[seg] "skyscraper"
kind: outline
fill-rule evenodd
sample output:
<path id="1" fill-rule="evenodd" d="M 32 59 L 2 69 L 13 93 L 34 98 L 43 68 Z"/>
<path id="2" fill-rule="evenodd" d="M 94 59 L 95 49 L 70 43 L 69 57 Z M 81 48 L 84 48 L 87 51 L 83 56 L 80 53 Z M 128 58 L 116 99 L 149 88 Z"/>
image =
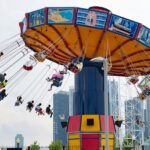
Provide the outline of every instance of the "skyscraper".
<path id="1" fill-rule="evenodd" d="M 118 87 L 118 82 L 114 80 L 110 81 L 109 79 L 108 83 L 109 87 L 109 111 L 110 115 L 112 115 L 115 121 L 116 119 L 120 114 L 119 113 L 119 107 L 118 92 L 119 92 Z M 119 128 L 116 128 L 116 135 L 115 137 L 117 142 L 118 140 L 119 142 Z M 116 142 L 116 145 L 116 146 L 120 146 L 118 145 L 117 144 L 119 144 L 120 143 Z"/>
<path id="2" fill-rule="evenodd" d="M 144 136 L 145 138 L 149 138 L 150 136 L 149 137 L 149 132 L 150 128 L 149 130 L 150 124 L 149 126 L 148 115 L 149 117 L 148 111 L 149 111 L 147 106 L 146 104 L 146 109 L 144 109 L 144 121 L 146 126 L 145 127 Z"/>
<path id="3" fill-rule="evenodd" d="M 115 120 L 116 118 L 119 114 L 119 108 L 118 93 L 118 82 L 114 80 L 112 81 L 107 82 L 109 83 L 109 112 L 114 118 Z"/>
<path id="4" fill-rule="evenodd" d="M 146 101 L 146 104 L 145 117 L 146 126 L 145 131 L 145 135 L 146 137 L 150 137 L 150 97 L 149 95 Z"/>
<path id="5" fill-rule="evenodd" d="M 15 148 L 23 148 L 24 146 L 24 138 L 22 134 L 17 134 L 15 137 Z"/>
<path id="6" fill-rule="evenodd" d="M 135 141 L 136 140 L 140 142 L 142 141 L 142 137 L 143 127 L 139 124 L 138 124 L 136 120 L 137 120 L 138 117 L 142 122 L 144 120 L 143 115 L 144 117 L 144 111 L 143 102 L 139 99 L 135 97 L 135 98 L 127 100 L 126 102 L 125 100 L 125 131 L 126 135 L 131 135 L 135 137 Z"/>
<path id="7" fill-rule="evenodd" d="M 66 128 L 62 128 L 61 123 L 60 115 L 61 117 L 63 114 L 64 118 L 65 116 L 64 121 L 68 121 L 69 113 L 69 93 L 67 92 L 61 91 L 53 95 L 53 139 L 54 141 L 59 140 L 61 140 L 64 146 L 67 145 L 67 137 Z"/>

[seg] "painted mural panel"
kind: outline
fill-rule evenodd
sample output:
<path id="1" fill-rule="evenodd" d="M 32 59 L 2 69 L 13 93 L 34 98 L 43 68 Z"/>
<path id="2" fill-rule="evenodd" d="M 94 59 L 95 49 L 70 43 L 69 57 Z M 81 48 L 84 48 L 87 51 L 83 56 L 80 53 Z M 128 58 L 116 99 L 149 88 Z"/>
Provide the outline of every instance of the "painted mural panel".
<path id="1" fill-rule="evenodd" d="M 71 24 L 73 21 L 73 9 L 71 8 L 49 8 L 48 11 L 48 23 L 51 24 Z"/>
<path id="2" fill-rule="evenodd" d="M 135 34 L 138 26 L 138 23 L 135 22 L 127 19 L 126 18 L 122 18 L 122 17 L 116 15 L 112 15 L 109 25 L 109 30 L 119 34 L 124 35 L 130 37 L 134 37 Z"/>
<path id="3" fill-rule="evenodd" d="M 138 38 L 139 41 L 149 47 L 150 47 L 150 29 L 146 28 L 147 27 L 142 26 L 142 28 L 141 28 L 137 38 Z"/>
<path id="4" fill-rule="evenodd" d="M 85 9 L 78 9 L 77 16 L 76 24 L 80 25 L 89 26 L 97 28 L 104 29 L 106 23 L 107 15 L 109 15 L 105 12 L 95 11 L 92 10 L 92 11 Z"/>
<path id="5" fill-rule="evenodd" d="M 32 27 L 44 24 L 44 9 L 40 9 L 40 10 L 29 13 L 29 27 Z"/>
<path id="6" fill-rule="evenodd" d="M 26 31 L 27 27 L 27 21 L 25 17 L 23 20 L 23 31 L 22 29 L 23 33 Z"/>

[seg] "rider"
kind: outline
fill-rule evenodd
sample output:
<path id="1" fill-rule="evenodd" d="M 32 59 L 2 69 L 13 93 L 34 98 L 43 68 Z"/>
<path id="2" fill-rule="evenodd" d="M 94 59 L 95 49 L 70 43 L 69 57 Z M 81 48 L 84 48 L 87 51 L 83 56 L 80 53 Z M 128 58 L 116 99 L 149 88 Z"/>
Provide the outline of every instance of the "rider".
<path id="1" fill-rule="evenodd" d="M 33 101 L 29 101 L 27 104 L 26 110 L 30 110 L 28 111 L 31 112 L 34 106 L 34 101 L 32 100 Z"/>
<path id="2" fill-rule="evenodd" d="M 43 51 L 35 53 L 34 57 L 40 62 L 43 62 L 45 59 L 47 55 L 46 51 Z"/>
<path id="3" fill-rule="evenodd" d="M 22 96 L 18 96 L 16 102 L 15 101 L 15 106 L 18 106 L 22 104 L 23 103 Z"/>
<path id="4" fill-rule="evenodd" d="M 3 82 L 5 79 L 6 74 L 7 75 L 5 72 L 4 74 L 0 74 L 0 82 Z"/>
<path id="5" fill-rule="evenodd" d="M 7 82 L 9 81 L 5 80 L 1 82 L 0 85 L 0 89 L 5 88 L 7 84 Z"/>
<path id="6" fill-rule="evenodd" d="M 38 113 L 38 115 L 44 115 L 43 109 L 41 107 L 42 104 L 40 102 L 35 108 L 36 113 Z"/>
<path id="7" fill-rule="evenodd" d="M 4 99 L 8 94 L 6 94 L 6 89 L 2 89 L 4 90 L 0 91 L 0 101 Z"/>
<path id="8" fill-rule="evenodd" d="M 46 113 L 51 116 L 49 117 L 51 118 L 53 114 L 51 107 L 50 109 L 51 105 L 48 105 L 46 108 Z"/>
<path id="9" fill-rule="evenodd" d="M 49 82 L 52 81 L 54 82 L 52 83 L 50 89 L 47 91 L 51 91 L 53 86 L 59 87 L 60 85 L 61 87 L 62 81 L 64 78 L 64 74 L 66 74 L 66 72 L 64 71 L 59 71 L 59 73 L 53 74 L 51 78 L 49 78 L 45 79 Z"/>
<path id="10" fill-rule="evenodd" d="M 136 116 L 135 119 L 136 124 L 137 124 L 142 127 L 146 126 L 145 125 L 145 123 L 138 117 L 140 116 Z"/>
<path id="11" fill-rule="evenodd" d="M 0 52 L 0 57 L 1 57 L 5 54 L 3 52 Z"/>
<path id="12" fill-rule="evenodd" d="M 70 63 L 65 66 L 66 68 L 67 69 L 73 72 L 73 73 L 77 73 L 81 71 L 83 67 L 83 63 L 80 61 L 78 60 L 80 59 L 74 58 L 71 63 Z"/>

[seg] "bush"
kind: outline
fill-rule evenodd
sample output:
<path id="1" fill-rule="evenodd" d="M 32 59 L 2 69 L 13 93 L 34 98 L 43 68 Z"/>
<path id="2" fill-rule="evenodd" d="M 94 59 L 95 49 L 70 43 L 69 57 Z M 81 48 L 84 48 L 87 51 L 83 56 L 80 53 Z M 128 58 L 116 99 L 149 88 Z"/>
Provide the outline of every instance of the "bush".
<path id="1" fill-rule="evenodd" d="M 50 144 L 49 149 L 50 150 L 63 150 L 63 146 L 61 141 L 54 141 Z"/>
<path id="2" fill-rule="evenodd" d="M 40 146 L 37 142 L 36 140 L 30 147 L 30 150 L 40 150 Z"/>

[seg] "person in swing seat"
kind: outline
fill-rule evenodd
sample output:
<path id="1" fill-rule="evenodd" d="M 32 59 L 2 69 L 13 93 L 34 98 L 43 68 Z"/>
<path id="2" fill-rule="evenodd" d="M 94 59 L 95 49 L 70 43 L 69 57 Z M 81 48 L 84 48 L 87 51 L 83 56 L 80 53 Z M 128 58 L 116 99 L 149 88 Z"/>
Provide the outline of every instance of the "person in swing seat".
<path id="1" fill-rule="evenodd" d="M 35 107 L 35 110 L 38 115 L 44 115 L 44 112 L 41 106 L 43 105 L 40 103 Z"/>
<path id="2" fill-rule="evenodd" d="M 64 78 L 65 71 L 59 71 L 59 73 L 53 74 L 51 78 L 47 78 L 47 81 L 50 82 L 52 81 L 53 83 L 51 85 L 49 90 L 47 91 L 51 91 L 53 86 L 60 87 L 62 84 L 62 82 Z"/>
<path id="3" fill-rule="evenodd" d="M 2 89 L 4 90 L 0 91 L 0 101 L 4 99 L 8 94 L 6 94 L 6 89 Z"/>
<path id="4" fill-rule="evenodd" d="M 5 54 L 2 52 L 0 52 L 0 58 Z"/>
<path id="5" fill-rule="evenodd" d="M 8 82 L 9 81 L 5 80 L 1 82 L 0 83 L 0 89 L 5 88 Z"/>
<path id="6" fill-rule="evenodd" d="M 22 96 L 18 96 L 16 102 L 15 101 L 15 106 L 19 106 L 23 103 Z"/>
<path id="7" fill-rule="evenodd" d="M 4 81 L 7 74 L 5 72 L 4 74 L 0 74 L 0 82 L 3 82 Z"/>
<path id="8" fill-rule="evenodd" d="M 29 101 L 27 104 L 26 110 L 30 110 L 28 111 L 31 112 L 34 106 L 34 101 L 32 100 L 33 101 Z"/>
<path id="9" fill-rule="evenodd" d="M 48 105 L 46 108 L 46 113 L 51 116 L 49 117 L 51 118 L 53 114 L 52 108 L 51 110 L 51 105 Z"/>

